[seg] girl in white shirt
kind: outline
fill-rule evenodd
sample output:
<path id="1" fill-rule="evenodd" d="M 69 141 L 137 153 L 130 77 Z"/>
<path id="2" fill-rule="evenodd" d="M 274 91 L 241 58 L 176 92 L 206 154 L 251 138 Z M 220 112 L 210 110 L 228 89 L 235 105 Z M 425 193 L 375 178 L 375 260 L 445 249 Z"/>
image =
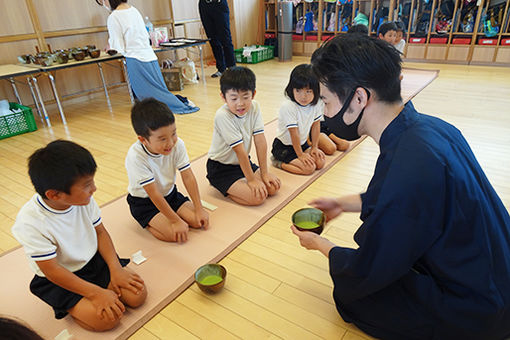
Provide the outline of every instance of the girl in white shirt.
<path id="1" fill-rule="evenodd" d="M 305 175 L 311 174 L 317 169 L 321 169 L 325 163 L 325 153 L 319 149 L 320 123 L 323 113 L 323 106 L 319 98 L 319 84 L 312 72 L 311 65 L 302 64 L 295 67 L 290 76 L 290 80 L 285 90 L 287 99 L 280 108 L 278 119 L 278 131 L 272 147 L 272 162 L 274 166 L 293 173 Z M 308 135 L 311 134 L 311 147 L 307 144 Z"/>
<path id="2" fill-rule="evenodd" d="M 159 67 L 158 60 L 150 44 L 149 35 L 147 31 L 142 17 L 139 11 L 134 7 L 127 4 L 127 0 L 96 0 L 97 3 L 108 9 L 111 13 L 107 20 L 107 25 L 109 36 L 109 43 L 110 49 L 116 50 L 123 55 L 126 59 L 127 72 L 134 95 L 141 100 L 149 97 L 153 97 L 167 105 L 173 113 L 180 114 L 196 112 L 200 109 L 192 103 L 186 98 L 178 96 L 179 98 L 168 91 Z"/>

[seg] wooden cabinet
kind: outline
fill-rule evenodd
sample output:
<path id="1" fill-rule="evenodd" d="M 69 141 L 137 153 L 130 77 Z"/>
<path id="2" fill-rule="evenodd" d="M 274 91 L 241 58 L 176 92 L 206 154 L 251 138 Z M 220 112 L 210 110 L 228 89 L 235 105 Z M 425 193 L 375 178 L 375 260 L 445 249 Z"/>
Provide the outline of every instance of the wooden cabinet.
<path id="1" fill-rule="evenodd" d="M 372 36 L 376 36 L 378 27 L 382 22 L 400 20 L 406 28 L 404 59 L 418 61 L 510 65 L 509 55 L 510 47 L 510 0 L 343 0 L 339 1 L 315 0 L 313 1 L 302 1 L 294 7 L 294 31 L 293 52 L 297 55 L 311 55 L 320 44 L 332 36 L 345 34 L 348 28 L 361 19 L 367 25 Z M 274 18 L 265 20 L 267 33 L 277 32 L 276 22 Z M 264 1 L 264 12 L 276 11 L 274 2 Z M 495 29 L 490 26 L 495 25 Z"/>

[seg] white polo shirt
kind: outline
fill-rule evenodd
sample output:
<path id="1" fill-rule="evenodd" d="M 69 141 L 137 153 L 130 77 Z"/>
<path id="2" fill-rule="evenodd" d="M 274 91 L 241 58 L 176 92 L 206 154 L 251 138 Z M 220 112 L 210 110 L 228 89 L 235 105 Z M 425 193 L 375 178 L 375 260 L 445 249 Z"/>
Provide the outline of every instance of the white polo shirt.
<path id="1" fill-rule="evenodd" d="M 116 50 L 126 57 L 134 58 L 143 62 L 158 60 L 149 42 L 149 35 L 145 26 L 144 20 L 139 12 L 134 6 L 127 9 L 116 9 L 110 14 L 107 20 L 107 25 L 109 37 L 108 41 L 111 49 Z"/>
<path id="2" fill-rule="evenodd" d="M 21 209 L 18 214 L 14 225 L 11 230 L 13 235 L 23 247 L 31 268 L 36 275 L 44 277 L 36 262 L 56 258 L 59 264 L 70 271 L 74 272 L 84 267 L 98 250 L 96 227 L 102 223 L 99 207 L 92 197 L 87 206 L 72 206 L 66 210 L 56 210 L 48 206 L 39 195 L 35 194 Z"/>
<path id="3" fill-rule="evenodd" d="M 190 168 L 190 163 L 184 143 L 179 137 L 176 143 L 168 155 L 156 154 L 150 153 L 140 141 L 136 141 L 130 148 L 127 154 L 125 162 L 129 181 L 128 191 L 133 197 L 145 198 L 149 197 L 143 186 L 155 182 L 159 191 L 163 196 L 167 196 L 173 189 L 176 181 L 176 170 L 183 171 Z"/>
<path id="4" fill-rule="evenodd" d="M 323 103 L 321 100 L 315 105 L 302 106 L 287 98 L 284 103 L 281 105 L 278 116 L 278 123 L 277 138 L 285 145 L 292 145 L 291 137 L 288 129 L 290 128 L 297 127 L 299 132 L 300 141 L 300 145 L 305 143 L 310 132 L 312 124 L 317 121 L 320 121 L 323 115 L 324 110 Z"/>
<path id="5" fill-rule="evenodd" d="M 229 164 L 238 165 L 239 161 L 235 152 L 232 148 L 242 143 L 248 155 L 251 149 L 253 136 L 264 132 L 264 127 L 259 104 L 254 99 L 250 108 L 246 114 L 242 116 L 238 116 L 231 112 L 225 103 L 216 113 L 214 121 L 214 126 L 212 142 L 208 155 L 209 159 L 217 161 L 224 164 Z"/>

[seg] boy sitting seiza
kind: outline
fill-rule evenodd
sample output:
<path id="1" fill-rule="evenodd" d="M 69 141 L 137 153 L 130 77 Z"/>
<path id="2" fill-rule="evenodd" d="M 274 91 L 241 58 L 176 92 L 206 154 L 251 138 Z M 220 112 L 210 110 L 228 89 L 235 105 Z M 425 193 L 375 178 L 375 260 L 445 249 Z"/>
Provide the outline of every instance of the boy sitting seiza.
<path id="1" fill-rule="evenodd" d="M 212 142 L 208 155 L 207 168 L 207 177 L 211 185 L 237 203 L 252 206 L 262 204 L 269 195 L 273 195 L 280 189 L 280 180 L 274 175 L 268 172 L 267 159 L 267 144 L 264 133 L 264 128 L 259 105 L 254 99 L 256 79 L 255 75 L 249 68 L 236 66 L 228 69 L 224 72 L 220 79 L 221 96 L 225 103 L 216 113 L 214 121 L 214 126 Z M 253 140 L 255 145 L 259 166 L 251 162 L 249 154 Z"/>
<path id="2" fill-rule="evenodd" d="M 127 265 L 129 259 L 119 259 L 115 251 L 111 238 L 102 223 L 100 209 L 92 197 L 96 189 L 94 182 L 96 163 L 88 150 L 70 141 L 57 140 L 34 152 L 29 159 L 29 175 L 37 193 L 21 209 L 12 230 L 13 234 L 23 247 L 35 276 L 29 285 L 32 293 L 51 306 L 57 319 L 63 318 L 69 313 L 79 325 L 88 330 L 101 331 L 111 329 L 117 325 L 125 310 L 125 306 L 136 307 L 142 304 L 145 300 L 147 292 L 142 279 L 132 271 L 123 267 Z"/>
<path id="3" fill-rule="evenodd" d="M 170 242 L 186 242 L 188 238 L 188 227 L 207 229 L 209 224 L 209 216 L 202 206 L 197 182 L 192 170 L 184 142 L 178 138 L 174 116 L 167 105 L 152 98 L 147 98 L 135 104 L 132 109 L 131 120 L 138 139 L 130 148 L 127 154 L 125 162 L 129 180 L 128 194 L 127 199 L 132 215 L 142 227 L 146 229 L 159 240 Z M 177 169 L 180 173 L 185 187 L 193 202 L 178 191 L 175 183 Z"/>

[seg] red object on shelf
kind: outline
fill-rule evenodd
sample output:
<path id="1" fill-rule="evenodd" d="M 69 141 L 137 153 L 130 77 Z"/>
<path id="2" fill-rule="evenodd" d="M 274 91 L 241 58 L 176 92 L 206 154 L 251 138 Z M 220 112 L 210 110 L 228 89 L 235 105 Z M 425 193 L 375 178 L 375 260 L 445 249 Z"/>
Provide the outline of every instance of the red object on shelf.
<path id="1" fill-rule="evenodd" d="M 425 43 L 426 38 L 410 38 L 409 41 L 409 43 L 414 44 L 421 44 Z"/>
<path id="2" fill-rule="evenodd" d="M 294 41 L 298 41 L 303 40 L 303 35 L 295 34 L 293 34 L 292 38 Z"/>
<path id="3" fill-rule="evenodd" d="M 317 41 L 317 35 L 307 35 L 305 38 L 305 40 L 313 41 Z"/>
<path id="4" fill-rule="evenodd" d="M 452 44 L 459 45 L 469 45 L 471 42 L 471 38 L 453 38 L 452 43 Z"/>
<path id="5" fill-rule="evenodd" d="M 323 34 L 321 38 L 323 42 L 324 41 L 325 41 L 333 37 L 335 35 L 327 34 Z"/>
<path id="6" fill-rule="evenodd" d="M 265 37 L 266 39 L 271 38 L 275 38 L 275 34 L 273 33 L 265 33 Z"/>
<path id="7" fill-rule="evenodd" d="M 489 38 L 480 38 L 478 41 L 478 45 L 497 45 L 497 39 Z"/>
<path id="8" fill-rule="evenodd" d="M 448 38 L 446 37 L 434 37 L 430 38 L 430 43 L 433 44 L 446 44 L 448 40 Z"/>
<path id="9" fill-rule="evenodd" d="M 505 45 L 506 46 L 510 45 L 510 38 L 502 38 L 501 41 L 501 45 Z"/>

